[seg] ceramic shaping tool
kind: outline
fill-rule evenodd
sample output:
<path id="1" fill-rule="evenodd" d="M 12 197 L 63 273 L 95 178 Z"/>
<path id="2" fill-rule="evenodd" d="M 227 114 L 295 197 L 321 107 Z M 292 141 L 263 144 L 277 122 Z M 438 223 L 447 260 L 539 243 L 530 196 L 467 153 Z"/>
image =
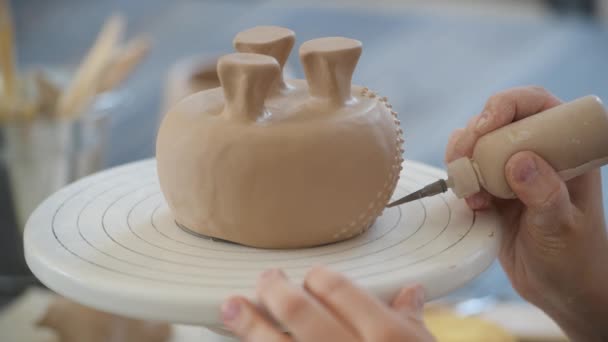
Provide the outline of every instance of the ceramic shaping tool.
<path id="1" fill-rule="evenodd" d="M 463 198 L 478 192 L 483 188 L 494 196 L 506 199 L 515 197 L 508 184 L 504 172 L 505 166 L 510 157 L 521 151 L 532 151 L 546 160 L 560 175 L 566 181 L 599 167 L 608 164 L 608 115 L 600 99 L 595 96 L 586 96 L 568 103 L 563 104 L 505 126 L 485 135 L 478 140 L 471 159 L 465 157 L 454 161 L 447 165 L 448 179 L 434 182 L 417 191 L 388 204 L 387 207 L 392 207 L 418 199 L 443 193 L 451 188 L 457 197 Z"/>

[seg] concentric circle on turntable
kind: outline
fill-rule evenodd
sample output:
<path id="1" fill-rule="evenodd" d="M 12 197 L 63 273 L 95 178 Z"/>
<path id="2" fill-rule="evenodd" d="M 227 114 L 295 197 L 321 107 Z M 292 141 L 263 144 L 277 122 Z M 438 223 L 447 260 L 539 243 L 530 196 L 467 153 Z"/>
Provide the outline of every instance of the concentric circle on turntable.
<path id="1" fill-rule="evenodd" d="M 147 160 L 112 169 L 81 180 L 54 194 L 37 209 L 28 222 L 24 236 L 27 262 L 37 277 L 50 288 L 67 297 L 96 308 L 133 317 L 212 326 L 220 325 L 218 308 L 224 298 L 235 293 L 251 296 L 259 273 L 268 268 L 281 267 L 293 280 L 300 282 L 312 265 L 323 264 L 343 273 L 387 301 L 401 287 L 409 283 L 422 283 L 430 299 L 442 295 L 466 283 L 490 265 L 498 251 L 500 234 L 497 216 L 492 212 L 474 213 L 464 203 L 448 193 L 386 210 L 366 233 L 344 242 L 312 248 L 293 250 L 262 250 L 195 236 L 186 232 L 176 225 L 159 189 L 155 161 Z M 394 198 L 396 198 L 446 175 L 442 171 L 411 161 L 406 161 Z"/>

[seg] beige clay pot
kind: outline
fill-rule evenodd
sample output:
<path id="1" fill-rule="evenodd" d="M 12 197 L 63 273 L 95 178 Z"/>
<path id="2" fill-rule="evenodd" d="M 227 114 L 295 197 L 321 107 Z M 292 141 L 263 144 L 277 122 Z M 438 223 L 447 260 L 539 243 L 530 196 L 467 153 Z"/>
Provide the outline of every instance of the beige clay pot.
<path id="1" fill-rule="evenodd" d="M 396 186 L 401 168 L 403 137 L 396 115 L 387 101 L 365 88 L 351 85 L 351 77 L 362 50 L 360 41 L 338 37 L 316 39 L 303 43 L 299 52 L 307 80 L 284 80 L 281 72 L 295 40 L 293 31 L 278 27 L 257 27 L 237 35 L 234 44 L 239 53 L 222 56 L 217 65 L 222 87 L 197 93 L 186 98 L 171 108 L 162 122 L 157 141 L 158 172 L 161 188 L 177 222 L 193 232 L 250 246 L 268 248 L 294 248 L 315 246 L 347 239 L 367 230 L 387 204 Z"/>

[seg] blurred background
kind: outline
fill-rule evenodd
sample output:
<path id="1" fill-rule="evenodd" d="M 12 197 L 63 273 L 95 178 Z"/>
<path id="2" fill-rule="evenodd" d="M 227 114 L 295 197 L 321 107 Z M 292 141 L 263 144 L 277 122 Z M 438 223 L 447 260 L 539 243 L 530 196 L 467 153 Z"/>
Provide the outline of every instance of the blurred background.
<path id="1" fill-rule="evenodd" d="M 28 328 L 27 323 L 17 324 L 10 312 L 26 291 L 36 284 L 23 260 L 21 232 L 24 221 L 40 199 L 69 182 L 101 169 L 154 156 L 155 137 L 160 118 L 166 106 L 184 95 L 217 84 L 213 69 L 215 56 L 232 51 L 231 40 L 238 31 L 257 25 L 281 25 L 296 31 L 297 46 L 306 40 L 322 36 L 341 35 L 362 40 L 364 51 L 353 80 L 386 95 L 399 114 L 406 136 L 406 157 L 442 168 L 444 150 L 450 133 L 479 112 L 490 95 L 508 87 L 533 84 L 543 86 L 566 101 L 592 93 L 608 100 L 608 0 L 372 0 L 275 1 L 253 0 L 104 0 L 14 0 L 10 2 L 14 32 L 15 63 L 22 72 L 41 71 L 52 86 L 69 89 L 69 80 L 84 60 L 110 16 L 119 12 L 125 16 L 127 44 L 134 49 L 125 52 L 128 70 L 101 91 L 95 91 L 74 111 L 75 120 L 68 128 L 55 126 L 50 110 L 42 105 L 23 111 L 33 118 L 26 124 L 3 120 L 0 141 L 2 161 L 0 172 L 0 334 Z M 521 300 L 512 289 L 498 265 L 494 265 L 470 285 L 450 295 L 445 301 L 462 314 L 471 315 L 489 311 L 499 302 L 515 305 L 503 315 L 523 315 Z M 25 98 L 53 92 L 35 77 L 18 86 Z M 549 338 L 560 339 L 559 333 L 538 311 L 530 315 L 534 327 L 545 327 Z M 292 53 L 286 72 L 300 79 L 302 73 L 296 53 Z M 35 157 L 50 144 L 45 139 L 54 140 L 53 159 L 41 161 Z M 500 315 L 503 328 L 528 330 L 528 338 L 538 333 L 535 328 L 514 326 Z M 608 183 L 604 182 L 604 196 L 608 195 Z"/>

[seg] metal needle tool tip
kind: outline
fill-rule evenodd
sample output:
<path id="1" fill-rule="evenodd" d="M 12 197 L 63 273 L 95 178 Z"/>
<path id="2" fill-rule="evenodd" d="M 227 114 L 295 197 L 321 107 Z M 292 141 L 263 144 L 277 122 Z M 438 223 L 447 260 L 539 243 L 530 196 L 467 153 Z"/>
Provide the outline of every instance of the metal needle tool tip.
<path id="1" fill-rule="evenodd" d="M 390 203 L 386 207 L 388 208 L 399 205 L 409 202 L 427 197 L 436 195 L 448 191 L 448 183 L 442 179 L 438 181 L 428 185 L 423 188 L 422 189 L 412 193 Z"/>

